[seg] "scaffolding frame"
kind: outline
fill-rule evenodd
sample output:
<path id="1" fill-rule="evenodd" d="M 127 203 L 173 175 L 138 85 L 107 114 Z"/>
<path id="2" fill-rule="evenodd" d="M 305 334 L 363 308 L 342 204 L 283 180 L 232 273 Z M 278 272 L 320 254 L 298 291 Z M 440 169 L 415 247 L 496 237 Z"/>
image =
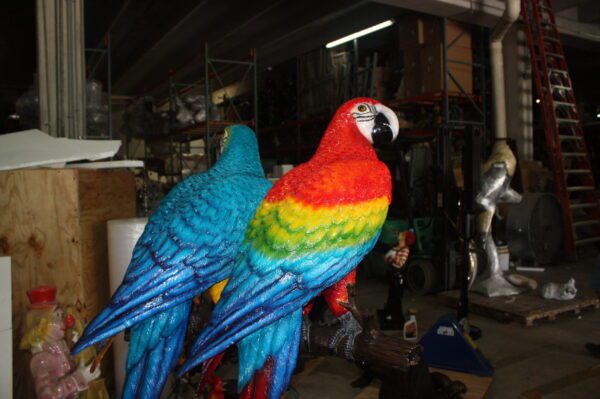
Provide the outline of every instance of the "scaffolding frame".
<path id="1" fill-rule="evenodd" d="M 253 112 L 254 116 L 251 122 L 258 140 L 259 133 L 258 126 L 258 111 L 257 78 L 257 53 L 255 48 L 250 48 L 250 53 L 251 61 L 243 61 L 215 58 L 211 58 L 209 52 L 209 44 L 205 42 L 205 65 L 204 69 L 205 75 L 204 82 L 205 92 L 206 114 L 205 149 L 206 153 L 207 167 L 212 166 L 211 153 L 211 127 L 210 116 L 212 105 L 212 101 L 211 80 L 215 80 L 219 84 L 220 88 L 224 93 L 224 103 L 230 106 L 233 110 L 239 123 L 244 123 L 234 102 L 228 101 L 234 98 L 227 93 L 227 88 L 220 76 L 221 75 L 216 66 L 221 65 L 230 68 L 240 67 L 244 70 L 242 78 L 237 83 L 241 84 L 247 80 L 250 72 L 253 71 L 252 77 L 253 85 Z"/>
<path id="2" fill-rule="evenodd" d="M 169 93 L 167 99 L 169 106 L 169 134 L 160 136 L 145 138 L 146 143 L 159 142 L 168 143 L 170 167 L 169 180 L 173 185 L 178 174 L 181 178 L 184 165 L 184 148 L 193 149 L 188 145 L 192 140 L 204 139 L 204 159 L 208 170 L 213 165 L 217 158 L 212 156 L 214 150 L 212 142 L 216 135 L 221 133 L 225 127 L 235 123 L 249 125 L 253 127 L 258 138 L 258 132 L 257 55 L 256 49 L 250 49 L 250 61 L 243 61 L 218 58 L 211 58 L 207 42 L 204 49 L 204 77 L 192 83 L 176 82 L 173 71 L 169 70 Z M 175 111 L 175 98 L 195 89 L 202 93 L 202 87 L 204 91 L 206 116 L 204 121 L 195 125 L 182 128 L 177 128 L 174 121 Z M 242 78 L 236 82 L 241 84 L 252 79 L 253 119 L 244 121 L 234 101 L 239 94 L 229 95 L 223 76 L 236 68 L 242 68 Z M 222 90 L 224 94 L 224 101 L 225 109 L 231 108 L 236 120 L 214 120 L 211 112 L 214 104 L 212 97 L 215 90 Z M 146 144 L 145 149 L 146 158 L 149 158 L 149 148 Z M 175 173 L 177 163 L 179 172 Z"/>
<path id="3" fill-rule="evenodd" d="M 486 59 L 485 44 L 483 38 L 483 31 L 480 32 L 478 43 L 478 51 L 482 58 L 479 62 L 466 62 L 449 58 L 448 52 L 460 39 L 467 32 L 464 30 L 455 38 L 449 44 L 447 36 L 447 18 L 443 16 L 442 21 L 443 26 L 442 30 L 443 52 L 444 74 L 443 103 L 443 113 L 442 126 L 449 129 L 463 127 L 466 125 L 478 126 L 484 129 L 484 134 L 487 126 L 486 91 L 487 84 L 485 71 Z M 479 75 L 481 87 L 480 100 L 481 98 L 481 106 L 479 106 L 475 100 L 476 95 L 468 93 L 449 68 L 450 64 L 468 65 L 477 70 Z M 450 80 L 458 87 L 460 96 L 467 99 L 469 103 L 480 116 L 480 120 L 453 120 L 450 113 L 450 103 L 449 82 Z"/>

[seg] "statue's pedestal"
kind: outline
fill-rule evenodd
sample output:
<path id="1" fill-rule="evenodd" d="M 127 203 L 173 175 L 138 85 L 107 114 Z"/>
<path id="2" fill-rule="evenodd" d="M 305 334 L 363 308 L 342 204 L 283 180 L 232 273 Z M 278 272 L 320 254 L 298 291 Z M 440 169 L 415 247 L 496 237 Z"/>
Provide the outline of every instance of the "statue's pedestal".
<path id="1" fill-rule="evenodd" d="M 477 278 L 471 289 L 471 291 L 490 297 L 505 296 L 517 295 L 522 293 L 528 289 L 527 287 L 518 287 L 512 284 L 508 281 L 500 274 L 493 274 L 493 276 Z"/>

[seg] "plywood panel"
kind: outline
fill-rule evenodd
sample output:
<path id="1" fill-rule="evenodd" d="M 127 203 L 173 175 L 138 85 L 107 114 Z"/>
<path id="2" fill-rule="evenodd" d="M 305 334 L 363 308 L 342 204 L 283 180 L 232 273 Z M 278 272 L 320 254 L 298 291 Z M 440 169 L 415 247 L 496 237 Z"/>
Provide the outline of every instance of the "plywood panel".
<path id="1" fill-rule="evenodd" d="M 14 365 L 15 397 L 31 397 L 27 389 L 31 386 L 25 352 L 18 351 L 17 346 L 22 333 L 22 321 L 28 305 L 26 290 L 35 285 L 50 284 L 57 285 L 59 302 L 65 304 L 80 304 L 88 319 L 95 315 L 108 300 L 108 277 L 106 220 L 135 216 L 135 188 L 132 174 L 128 171 L 57 169 L 32 169 L 17 171 L 0 172 L 0 255 L 11 256 L 13 261 L 12 281 L 13 289 L 13 301 L 12 314 L 14 334 L 13 341 L 15 350 Z"/>
<path id="2" fill-rule="evenodd" d="M 84 317 L 89 320 L 94 316 L 107 304 L 109 297 L 107 235 L 106 222 L 111 219 L 136 217 L 136 198 L 133 174 L 125 170 L 112 171 L 108 170 L 79 170 L 79 192 L 82 256 L 82 281 L 86 296 L 86 300 L 83 304 L 84 310 Z"/>
<path id="3" fill-rule="evenodd" d="M 55 284 L 58 289 L 58 301 L 73 303 L 82 295 L 82 283 L 80 269 L 81 248 L 78 209 L 77 174 L 75 170 L 40 170 L 0 172 L 0 208 L 2 212 L 0 219 L 0 255 L 11 256 L 13 264 L 12 275 L 13 323 L 15 356 L 14 360 L 15 384 L 22 389 L 27 386 L 28 375 L 25 355 L 19 352 L 17 345 L 22 332 L 22 322 L 29 303 L 26 294 L 27 289 L 33 286 L 43 284 Z M 18 388 L 15 392 L 15 397 L 26 397 L 21 394 Z"/>
<path id="4" fill-rule="evenodd" d="M 80 234 L 78 210 L 77 172 L 72 170 L 25 170 L 0 173 L 0 208 L 4 211 L 0 221 L 0 255 L 12 256 L 13 262 L 12 282 L 13 286 L 13 327 L 16 331 L 21 328 L 21 310 L 26 310 L 28 303 L 25 291 L 33 285 L 54 284 L 58 287 L 58 301 L 69 302 L 78 297 L 82 291 L 81 278 L 79 271 L 80 247 Z"/>

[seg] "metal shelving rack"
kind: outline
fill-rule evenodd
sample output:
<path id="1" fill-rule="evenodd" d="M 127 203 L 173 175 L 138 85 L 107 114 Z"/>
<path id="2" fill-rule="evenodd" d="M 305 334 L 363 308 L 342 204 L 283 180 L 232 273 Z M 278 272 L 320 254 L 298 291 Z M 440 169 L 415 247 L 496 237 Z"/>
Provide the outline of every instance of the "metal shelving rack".
<path id="1" fill-rule="evenodd" d="M 458 41 L 464 33 L 464 31 L 451 42 L 448 44 L 446 33 L 447 18 L 443 18 L 443 30 L 442 28 L 443 39 L 444 79 L 443 102 L 443 117 L 442 124 L 449 128 L 456 127 L 463 127 L 467 125 L 477 126 L 485 129 L 487 121 L 486 108 L 486 73 L 485 69 L 486 61 L 485 40 L 483 40 L 483 32 L 479 32 L 478 51 L 480 58 L 479 62 L 466 62 L 452 59 L 448 57 L 448 52 Z M 480 119 L 468 120 L 460 119 L 454 120 L 450 114 L 449 103 L 450 105 L 450 94 L 448 89 L 450 79 L 459 89 L 458 96 L 467 100 L 468 104 L 473 107 Z M 452 73 L 449 67 L 450 64 L 470 65 L 476 72 L 479 77 L 480 89 L 478 94 L 469 94 Z"/>
<path id="2" fill-rule="evenodd" d="M 462 136 L 466 139 L 469 131 L 476 129 L 479 135 L 485 138 L 489 123 L 488 110 L 489 93 L 486 67 L 488 63 L 487 42 L 484 28 L 472 27 L 473 55 L 478 57 L 469 62 L 450 58 L 449 53 L 465 32 L 461 33 L 449 43 L 447 35 L 447 19 L 442 17 L 442 38 L 443 86 L 441 90 L 395 101 L 390 104 L 395 110 L 406 110 L 415 107 L 428 107 L 436 116 L 434 122 L 430 128 L 426 128 L 407 134 L 409 137 L 434 141 L 437 149 L 436 154 L 436 161 L 438 166 L 439 190 L 442 200 L 442 206 L 438 211 L 437 218 L 442 221 L 441 230 L 443 253 L 442 261 L 443 265 L 440 276 L 443 280 L 443 289 L 450 289 L 456 270 L 451 270 L 450 253 L 451 241 L 448 237 L 455 237 L 456 233 L 447 216 L 452 208 L 451 200 L 448 196 L 452 189 L 454 179 L 452 160 L 452 141 L 459 136 L 458 132 L 462 132 Z M 467 91 L 449 68 L 453 64 L 467 65 L 472 67 L 474 82 L 472 94 Z M 457 87 L 459 91 L 449 91 L 451 81 Z"/>
<path id="3" fill-rule="evenodd" d="M 208 170 L 215 160 L 212 143 L 216 135 L 222 132 L 224 128 L 232 124 L 245 124 L 253 127 L 258 137 L 258 121 L 257 76 L 257 56 L 256 49 L 250 49 L 249 61 L 232 60 L 217 58 L 211 58 L 208 44 L 205 44 L 204 59 L 204 77 L 198 81 L 191 83 L 176 82 L 171 71 L 169 75 L 169 91 L 168 100 L 171 120 L 168 134 L 154 137 L 149 137 L 144 140 L 148 143 L 168 143 L 171 166 L 170 182 L 175 184 L 175 175 L 180 175 L 183 168 L 183 153 L 191 141 L 199 139 L 204 139 L 205 162 Z M 175 97 L 195 89 L 200 90 L 204 88 L 206 115 L 204 122 L 184 128 L 175 128 L 173 118 L 175 107 Z M 237 96 L 230 96 L 223 78 L 224 75 L 237 69 L 242 69 L 242 78 L 236 82 L 241 84 L 252 79 L 252 85 L 253 119 L 244 121 L 234 101 Z M 212 115 L 213 102 L 212 95 L 215 89 L 224 91 L 223 101 L 225 109 L 230 108 L 235 118 L 230 120 L 213 120 Z M 175 169 L 175 158 L 176 154 L 179 165 L 179 173 L 172 173 Z M 146 146 L 146 158 L 150 157 Z"/>
<path id="4" fill-rule="evenodd" d="M 413 97 L 403 99 L 391 102 L 392 107 L 399 109 L 414 105 L 441 105 L 440 118 L 434 129 L 442 128 L 448 132 L 457 129 L 462 129 L 466 126 L 474 126 L 487 130 L 488 119 L 487 114 L 488 93 L 486 69 L 487 61 L 486 41 L 483 29 L 479 26 L 477 34 L 478 38 L 476 48 L 479 58 L 473 62 L 467 62 L 450 58 L 448 54 L 450 49 L 456 44 L 465 32 L 454 38 L 451 42 L 447 42 L 447 18 L 442 18 L 442 26 L 444 84 L 442 90 L 423 94 Z M 468 93 L 449 68 L 450 64 L 458 64 L 471 66 L 473 70 L 473 76 L 478 78 L 479 87 L 474 86 L 473 93 Z M 461 109 L 470 108 L 475 117 L 468 119 L 456 118 L 452 113 L 452 107 Z M 452 91 L 448 89 L 451 81 L 458 87 L 459 91 Z"/>
<path id="5" fill-rule="evenodd" d="M 316 112 L 308 112 L 302 107 L 302 96 L 329 85 L 334 88 L 336 93 L 333 104 L 341 104 L 354 97 L 374 97 L 375 89 L 374 85 L 376 68 L 378 60 L 378 53 L 374 52 L 369 56 L 365 57 L 364 67 L 359 66 L 358 42 L 355 38 L 351 44 L 351 50 L 346 49 L 337 55 L 347 53 L 351 54 L 351 61 L 346 69 L 337 76 L 331 75 L 309 83 L 303 82 L 301 70 L 301 58 L 307 54 L 297 56 L 295 60 L 296 78 L 296 103 L 295 118 L 284 123 L 270 126 L 263 129 L 263 135 L 275 135 L 279 133 L 293 130 L 295 134 L 295 144 L 275 148 L 261 148 L 261 154 L 271 156 L 278 154 L 293 155 L 296 159 L 296 163 L 302 161 L 307 153 L 311 154 L 317 148 L 318 141 L 304 139 L 303 128 L 324 125 L 329 121 L 335 109 L 330 106 L 321 108 Z"/>

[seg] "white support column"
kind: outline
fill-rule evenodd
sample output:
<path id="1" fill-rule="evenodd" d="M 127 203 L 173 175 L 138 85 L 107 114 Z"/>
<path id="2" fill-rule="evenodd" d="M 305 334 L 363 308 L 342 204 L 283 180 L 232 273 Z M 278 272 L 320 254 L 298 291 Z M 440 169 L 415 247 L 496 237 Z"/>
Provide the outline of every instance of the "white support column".
<path id="1" fill-rule="evenodd" d="M 40 129 L 53 136 L 74 138 L 84 137 L 85 131 L 85 72 L 83 0 L 36 0 L 38 50 L 38 79 L 40 103 Z"/>
<path id="2" fill-rule="evenodd" d="M 2 357 L 2 361 L 0 361 L 0 398 L 13 398 L 13 341 L 12 318 L 12 300 L 11 257 L 0 257 L 0 353 Z"/>
<path id="3" fill-rule="evenodd" d="M 504 40 L 504 62 L 507 120 L 508 137 L 515 140 L 520 160 L 533 160 L 533 154 L 533 95 L 532 74 L 526 35 L 522 28 L 516 23 L 507 34 Z"/>

